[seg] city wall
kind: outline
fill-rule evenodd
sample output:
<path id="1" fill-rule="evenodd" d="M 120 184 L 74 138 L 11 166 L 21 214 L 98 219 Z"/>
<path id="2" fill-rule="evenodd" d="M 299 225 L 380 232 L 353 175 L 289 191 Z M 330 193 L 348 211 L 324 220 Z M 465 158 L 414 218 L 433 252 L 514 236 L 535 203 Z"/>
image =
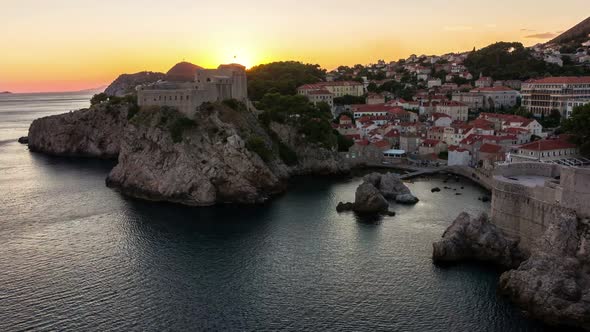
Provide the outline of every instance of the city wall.
<path id="1" fill-rule="evenodd" d="M 590 169 L 566 167 L 551 164 L 535 163 L 516 163 L 511 165 L 498 166 L 494 171 L 494 177 L 492 193 L 491 214 L 492 222 L 509 236 L 521 239 L 521 247 L 526 250 L 530 249 L 536 239 L 541 237 L 549 224 L 555 220 L 557 216 L 566 211 L 575 211 L 579 217 L 588 217 L 590 213 L 590 175 Z M 542 186 L 528 186 L 508 181 L 504 177 L 524 176 L 522 175 L 547 177 Z"/>

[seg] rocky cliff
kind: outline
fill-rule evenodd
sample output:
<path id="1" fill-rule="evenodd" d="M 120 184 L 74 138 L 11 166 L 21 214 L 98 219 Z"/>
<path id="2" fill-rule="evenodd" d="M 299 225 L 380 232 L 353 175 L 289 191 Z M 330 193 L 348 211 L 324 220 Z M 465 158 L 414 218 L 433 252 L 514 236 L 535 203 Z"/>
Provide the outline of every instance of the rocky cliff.
<path id="1" fill-rule="evenodd" d="M 156 82 L 165 78 L 166 75 L 163 73 L 146 71 L 133 74 L 122 74 L 105 89 L 105 93 L 110 96 L 115 96 L 119 97 L 124 96 L 128 94 L 135 93 L 135 89 L 138 85 Z"/>
<path id="2" fill-rule="evenodd" d="M 344 174 L 350 172 L 350 167 L 341 158 L 336 149 L 328 149 L 317 144 L 311 144 L 305 141 L 304 137 L 292 126 L 271 122 L 270 129 L 280 141 L 294 151 L 297 157 L 297 163 L 290 168 L 290 173 L 294 175 L 317 174 Z"/>
<path id="3" fill-rule="evenodd" d="M 565 208 L 548 219 L 549 225 L 543 235 L 533 246 L 527 258 L 519 249 L 518 243 L 508 238 L 483 215 L 478 218 L 472 218 L 466 213 L 462 213 L 445 232 L 441 241 L 433 244 L 433 258 L 435 262 L 454 262 L 466 260 L 474 260 L 494 263 L 508 270 L 500 276 L 499 290 L 518 305 L 530 316 L 551 325 L 575 327 L 590 330 L 590 221 L 578 219 L 574 211 Z"/>
<path id="4" fill-rule="evenodd" d="M 123 136 L 118 165 L 112 170 L 107 179 L 107 184 L 128 195 L 151 200 L 168 201 L 197 206 L 210 205 L 223 202 L 256 203 L 265 201 L 272 195 L 284 190 L 285 180 L 288 176 L 287 167 L 271 155 L 272 141 L 260 127 L 252 114 L 242 110 L 235 110 L 223 105 L 203 105 L 194 119 L 188 119 L 176 110 L 163 108 L 145 109 L 132 118 Z M 268 156 L 263 151 L 269 152 Z"/>
<path id="5" fill-rule="evenodd" d="M 505 237 L 499 229 L 489 221 L 488 217 L 484 213 L 477 218 L 473 218 L 468 214 L 463 211 L 455 220 L 452 224 L 444 233 L 441 240 L 433 244 L 433 260 L 437 263 L 443 263 L 456 262 L 468 260 L 474 260 L 494 263 L 499 266 L 506 269 L 518 267 L 524 258 L 524 254 L 518 249 L 518 242 Z"/>
<path id="6" fill-rule="evenodd" d="M 578 220 L 574 211 L 562 211 L 552 222 L 541 239 L 536 243 L 531 252 L 531 256 L 516 269 L 504 273 L 500 279 L 500 290 L 532 316 L 553 325 L 562 325 L 583 328 L 590 331 L 590 225 L 588 220 Z"/>
<path id="7" fill-rule="evenodd" d="M 117 104 L 106 103 L 95 105 L 89 108 L 63 114 L 46 117 L 34 120 L 29 129 L 28 140 L 29 147 L 31 151 L 60 156 L 78 156 L 104 158 L 116 158 L 119 153 L 121 138 L 127 123 L 128 112 L 133 105 L 126 102 L 121 102 Z"/>

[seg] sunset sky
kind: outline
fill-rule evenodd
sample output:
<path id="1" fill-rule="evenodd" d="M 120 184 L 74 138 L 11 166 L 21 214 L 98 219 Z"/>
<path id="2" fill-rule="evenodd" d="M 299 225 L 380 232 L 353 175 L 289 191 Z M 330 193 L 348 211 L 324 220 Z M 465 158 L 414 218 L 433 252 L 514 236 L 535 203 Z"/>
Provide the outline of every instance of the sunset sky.
<path id="1" fill-rule="evenodd" d="M 573 26 L 590 15 L 588 0 L 563 0 L 559 1 L 525 0 L 466 1 L 462 0 L 369 0 L 365 1 L 339 0 L 216 0 L 212 1 L 190 0 L 144 1 L 128 0 L 19 0 L 0 3 L 0 29 L 3 33 L 0 55 L 0 89 L 15 92 L 80 90 L 108 84 L 121 73 L 132 73 L 145 70 L 164 71 L 183 59 L 205 67 L 216 67 L 219 63 L 238 62 L 247 66 L 279 60 L 296 60 L 318 64 L 330 70 L 341 64 L 370 63 L 379 59 L 394 60 L 413 54 L 436 54 L 482 47 L 496 41 L 520 41 L 527 45 L 546 41 L 556 34 Z"/>

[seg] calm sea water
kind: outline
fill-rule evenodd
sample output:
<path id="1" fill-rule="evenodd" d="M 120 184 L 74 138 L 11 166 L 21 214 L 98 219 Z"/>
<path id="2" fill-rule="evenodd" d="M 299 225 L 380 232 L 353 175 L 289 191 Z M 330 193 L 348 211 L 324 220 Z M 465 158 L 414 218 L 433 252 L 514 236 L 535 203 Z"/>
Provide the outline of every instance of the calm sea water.
<path id="1" fill-rule="evenodd" d="M 288 193 L 263 206 L 232 206 L 197 208 L 151 203 L 128 199 L 105 187 L 104 181 L 113 163 L 93 160 L 58 158 L 29 153 L 26 147 L 13 141 L 24 134 L 33 118 L 87 106 L 89 96 L 77 94 L 58 95 L 22 95 L 0 96 L 0 260 L 0 331 L 45 330 L 94 331 L 280 330 L 303 331 L 539 331 L 542 326 L 527 319 L 507 301 L 496 294 L 498 272 L 486 266 L 464 265 L 441 269 L 431 263 L 431 245 L 462 209 L 475 214 L 489 209 L 489 205 L 476 200 L 483 191 L 467 182 L 452 183 L 463 195 L 429 192 L 433 186 L 444 186 L 441 179 L 423 179 L 408 185 L 422 201 L 413 207 L 394 206 L 398 215 L 375 222 L 360 221 L 351 213 L 337 214 L 334 209 L 338 201 L 351 201 L 360 179 L 336 180 L 301 178 L 294 182 Z"/>

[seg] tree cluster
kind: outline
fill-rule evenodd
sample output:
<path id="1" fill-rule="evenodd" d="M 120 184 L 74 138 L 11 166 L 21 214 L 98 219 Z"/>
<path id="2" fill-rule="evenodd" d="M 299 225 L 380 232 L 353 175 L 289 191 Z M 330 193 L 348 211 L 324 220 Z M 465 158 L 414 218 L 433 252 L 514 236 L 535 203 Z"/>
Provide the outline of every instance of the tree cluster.
<path id="1" fill-rule="evenodd" d="M 268 93 L 277 93 L 285 95 L 295 95 L 298 87 L 305 84 L 316 83 L 325 80 L 326 71 L 316 64 L 304 64 L 300 62 L 292 61 L 286 61 L 282 62 L 275 62 L 256 66 L 247 71 L 248 83 L 248 94 L 250 99 L 254 101 L 259 101 Z"/>

